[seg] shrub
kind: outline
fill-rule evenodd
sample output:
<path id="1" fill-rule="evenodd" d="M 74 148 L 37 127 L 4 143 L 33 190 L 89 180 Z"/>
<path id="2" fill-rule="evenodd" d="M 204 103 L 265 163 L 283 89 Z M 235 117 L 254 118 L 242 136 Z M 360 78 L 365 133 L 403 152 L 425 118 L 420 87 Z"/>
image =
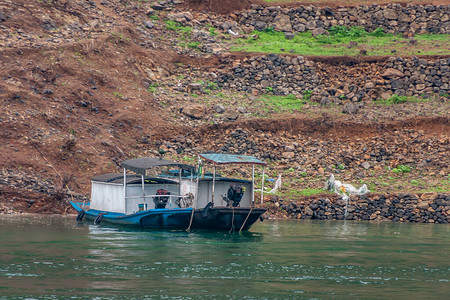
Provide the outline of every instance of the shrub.
<path id="1" fill-rule="evenodd" d="M 194 49 L 198 49 L 198 48 L 200 44 L 200 42 L 190 42 L 188 45 L 188 47 Z"/>
<path id="2" fill-rule="evenodd" d="M 311 99 L 311 97 L 313 93 L 313 91 L 309 90 L 305 90 L 303 93 L 303 100 L 306 101 L 310 101 Z"/>
<path id="3" fill-rule="evenodd" d="M 395 94 L 387 99 L 383 100 L 380 100 L 376 101 L 376 102 L 387 105 L 398 104 L 410 102 L 414 102 L 427 101 L 426 99 L 421 99 L 417 97 L 409 96 L 400 96 Z"/>
<path id="4" fill-rule="evenodd" d="M 410 166 L 406 165 L 399 165 L 395 168 L 391 170 L 395 173 L 407 173 L 411 171 L 413 169 Z"/>

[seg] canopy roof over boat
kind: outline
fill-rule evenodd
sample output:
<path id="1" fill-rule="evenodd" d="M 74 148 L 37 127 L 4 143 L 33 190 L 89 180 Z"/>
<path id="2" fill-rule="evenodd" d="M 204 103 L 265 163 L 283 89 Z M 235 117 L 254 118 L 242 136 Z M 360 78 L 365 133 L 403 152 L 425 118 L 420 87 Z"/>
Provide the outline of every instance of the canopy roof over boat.
<path id="1" fill-rule="evenodd" d="M 136 173 L 140 174 L 145 175 L 145 171 L 150 168 L 156 167 L 173 166 L 178 167 L 182 169 L 190 171 L 194 171 L 195 167 L 188 165 L 175 162 L 167 160 L 160 158 L 155 158 L 150 157 L 146 158 L 142 158 L 127 160 L 122 162 L 121 166 Z"/>
<path id="2" fill-rule="evenodd" d="M 124 179 L 124 175 L 121 173 L 106 173 L 108 174 L 103 174 L 95 176 L 90 180 L 97 182 L 108 183 L 123 184 Z M 172 180 L 159 178 L 149 177 L 145 177 L 144 181 L 145 181 L 146 184 L 173 184 L 178 182 Z M 126 179 L 126 183 L 129 184 L 137 183 L 141 183 L 141 176 L 139 175 L 127 175 Z"/>
<path id="3" fill-rule="evenodd" d="M 252 156 L 240 155 L 231 154 L 213 153 L 205 153 L 198 155 L 202 158 L 215 164 L 242 164 L 263 165 L 263 166 L 267 165 L 265 162 L 258 159 Z"/>

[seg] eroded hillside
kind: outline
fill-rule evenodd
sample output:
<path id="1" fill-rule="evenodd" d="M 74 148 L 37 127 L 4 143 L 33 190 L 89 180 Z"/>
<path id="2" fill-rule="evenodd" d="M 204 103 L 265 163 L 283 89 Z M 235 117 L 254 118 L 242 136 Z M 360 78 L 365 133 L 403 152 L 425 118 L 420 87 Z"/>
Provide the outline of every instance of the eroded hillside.
<path id="1" fill-rule="evenodd" d="M 220 26 L 234 10 L 248 9 L 250 2 L 224 1 L 221 9 L 215 1 L 190 1 L 175 6 L 171 1 L 160 4 L 138 1 L 18 1 L 0 2 L 0 50 L 1 56 L 0 79 L 0 119 L 1 211 L 63 212 L 67 210 L 67 199 L 78 194 L 89 194 L 89 178 L 100 173 L 117 171 L 122 160 L 130 158 L 156 154 L 161 147 L 167 152 L 166 156 L 179 160 L 191 160 L 202 151 L 217 151 L 249 154 L 264 158 L 271 162 L 268 173 L 274 177 L 281 172 L 285 178 L 287 190 L 320 189 L 329 173 L 338 173 L 341 178 L 355 183 L 366 182 L 377 192 L 424 191 L 431 187 L 433 191 L 448 192 L 450 122 L 448 98 L 437 95 L 428 101 L 387 106 L 373 105 L 372 101 L 321 103 L 323 97 L 309 99 L 298 97 L 302 107 L 287 111 L 261 105 L 261 92 L 239 91 L 218 85 L 217 74 L 228 74 L 238 63 L 259 54 L 229 53 L 227 43 L 231 38 Z M 322 63 L 319 71 L 327 77 L 339 76 L 351 66 Z M 181 29 L 170 30 L 168 22 L 181 15 L 185 23 Z M 391 171 L 401 165 L 410 166 L 410 171 L 399 174 Z M 283 197 L 294 199 L 302 195 L 285 193 Z M 191 28 L 188 35 L 182 32 L 183 28 Z"/>

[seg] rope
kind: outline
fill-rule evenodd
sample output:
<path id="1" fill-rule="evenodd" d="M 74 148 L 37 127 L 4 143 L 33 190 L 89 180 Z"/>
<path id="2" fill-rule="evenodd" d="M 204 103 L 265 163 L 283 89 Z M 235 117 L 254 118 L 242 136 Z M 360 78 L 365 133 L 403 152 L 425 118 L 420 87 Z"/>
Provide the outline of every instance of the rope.
<path id="1" fill-rule="evenodd" d="M 249 212 L 244 222 L 239 231 L 240 234 L 245 225 L 253 209 L 253 207 L 251 207 Z"/>
<path id="2" fill-rule="evenodd" d="M 231 227 L 229 231 L 230 234 L 233 230 L 234 224 L 234 207 L 232 206 L 231 205 L 232 209 L 232 216 Z"/>
<path id="3" fill-rule="evenodd" d="M 190 222 L 188 228 L 185 230 L 188 232 L 190 231 L 193 220 L 194 212 L 194 210 L 196 209 L 192 208 L 192 214 L 191 212 Z"/>

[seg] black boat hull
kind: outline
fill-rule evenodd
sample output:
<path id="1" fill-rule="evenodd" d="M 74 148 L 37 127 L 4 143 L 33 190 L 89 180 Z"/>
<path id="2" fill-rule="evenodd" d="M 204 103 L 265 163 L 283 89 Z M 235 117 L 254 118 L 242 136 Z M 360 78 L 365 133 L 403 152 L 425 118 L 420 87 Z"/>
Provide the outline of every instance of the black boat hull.
<path id="1" fill-rule="evenodd" d="M 202 209 L 195 209 L 192 227 L 201 229 L 224 230 L 233 231 L 248 230 L 261 216 L 266 210 L 262 208 L 222 207 L 206 207 Z"/>

